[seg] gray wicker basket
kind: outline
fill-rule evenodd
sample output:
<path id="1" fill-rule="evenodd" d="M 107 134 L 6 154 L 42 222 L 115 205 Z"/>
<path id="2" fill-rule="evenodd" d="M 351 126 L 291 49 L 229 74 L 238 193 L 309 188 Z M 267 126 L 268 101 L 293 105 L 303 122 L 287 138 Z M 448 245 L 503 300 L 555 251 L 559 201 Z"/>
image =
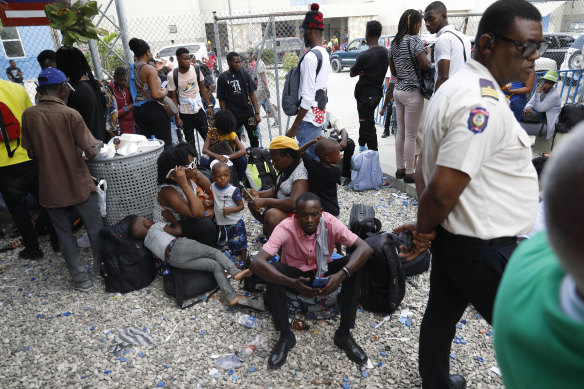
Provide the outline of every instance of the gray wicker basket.
<path id="1" fill-rule="evenodd" d="M 154 200 L 157 193 L 157 159 L 163 150 L 164 142 L 159 140 L 160 146 L 152 150 L 142 152 L 125 157 L 86 160 L 91 175 L 99 180 L 104 178 L 107 182 L 106 201 L 107 214 L 103 221 L 105 225 L 115 225 L 126 216 L 134 214 L 151 218 L 153 209 Z"/>

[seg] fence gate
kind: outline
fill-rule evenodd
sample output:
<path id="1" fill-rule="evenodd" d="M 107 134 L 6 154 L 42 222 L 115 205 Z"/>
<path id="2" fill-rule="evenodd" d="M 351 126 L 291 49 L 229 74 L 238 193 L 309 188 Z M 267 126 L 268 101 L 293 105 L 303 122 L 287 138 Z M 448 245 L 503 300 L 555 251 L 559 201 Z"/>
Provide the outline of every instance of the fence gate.
<path id="1" fill-rule="evenodd" d="M 286 116 L 281 109 L 281 94 L 287 72 L 296 65 L 304 51 L 304 43 L 300 27 L 306 11 L 293 11 L 266 14 L 227 16 L 218 16 L 214 13 L 214 44 L 217 56 L 218 68 L 220 73 L 228 69 L 226 58 L 228 52 L 238 52 L 242 62 L 242 71 L 248 71 L 257 82 L 258 89 L 256 93 L 261 119 L 258 129 L 260 140 L 260 146 L 267 147 L 272 138 L 285 132 L 294 118 Z M 264 63 L 266 68 L 265 75 L 266 87 L 262 76 L 256 73 L 255 69 L 260 61 Z"/>

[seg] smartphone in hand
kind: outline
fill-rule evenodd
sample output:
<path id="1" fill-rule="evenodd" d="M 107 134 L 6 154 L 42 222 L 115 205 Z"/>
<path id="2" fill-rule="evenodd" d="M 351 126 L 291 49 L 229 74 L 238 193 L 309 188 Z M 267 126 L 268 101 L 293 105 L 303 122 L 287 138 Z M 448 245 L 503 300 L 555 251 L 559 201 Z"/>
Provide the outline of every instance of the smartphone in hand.
<path id="1" fill-rule="evenodd" d="M 315 288 L 325 288 L 328 282 L 328 277 L 316 277 L 313 282 L 312 287 Z"/>

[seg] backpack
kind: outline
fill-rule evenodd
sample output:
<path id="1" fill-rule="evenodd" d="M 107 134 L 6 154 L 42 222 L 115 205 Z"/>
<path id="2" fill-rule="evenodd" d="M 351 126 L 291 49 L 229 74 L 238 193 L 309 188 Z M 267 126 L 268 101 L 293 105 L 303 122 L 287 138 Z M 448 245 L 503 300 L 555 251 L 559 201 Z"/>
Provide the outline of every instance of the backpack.
<path id="1" fill-rule="evenodd" d="M 218 289 L 216 280 L 211 272 L 196 270 L 180 269 L 166 264 L 162 269 L 166 269 L 163 273 L 163 279 L 164 289 L 167 294 L 175 297 L 177 304 L 180 309 L 186 309 L 202 301 L 198 300 L 188 305 L 183 305 L 184 301 L 210 291 L 209 295 L 214 293 Z"/>
<path id="2" fill-rule="evenodd" d="M 430 266 L 431 257 L 431 252 L 428 250 L 426 250 L 417 257 L 407 262 L 406 262 L 404 258 L 400 258 L 401 260 L 401 267 L 404 274 L 407 277 L 423 273 L 427 271 Z"/>
<path id="3" fill-rule="evenodd" d="M 20 145 L 20 136 L 21 130 L 20 123 L 6 104 L 0 102 L 0 140 L 4 141 L 9 158 L 12 158 L 17 149 Z M 17 141 L 17 147 L 13 150 L 11 150 L 9 142 L 16 139 Z"/>
<path id="4" fill-rule="evenodd" d="M 249 164 L 253 165 L 257 171 L 260 183 L 256 182 L 257 186 L 262 190 L 269 189 L 267 188 L 275 187 L 277 174 L 272 164 L 270 155 L 268 150 L 260 147 L 252 148 L 250 146 L 247 150 Z"/>
<path id="5" fill-rule="evenodd" d="M 119 223 L 115 225 L 103 228 L 100 232 L 100 236 L 102 244 L 101 256 L 102 264 L 102 274 L 105 280 L 105 288 L 107 292 L 120 293 L 125 293 L 148 286 L 152 282 L 156 275 L 155 264 L 152 254 L 144 245 L 143 241 L 135 239 L 129 235 L 128 228 L 136 216 L 132 215 L 125 218 Z"/>
<path id="6" fill-rule="evenodd" d="M 350 214 L 349 227 L 350 230 L 362 239 L 366 239 L 369 233 L 378 233 L 381 229 L 381 221 L 375 217 L 375 212 L 374 208 L 360 203 L 357 203 L 352 206 Z"/>
<path id="7" fill-rule="evenodd" d="M 281 100 L 282 107 L 286 115 L 291 116 L 295 116 L 298 112 L 301 101 L 301 97 L 299 96 L 300 80 L 300 69 L 302 61 L 309 52 L 313 52 L 316 56 L 318 60 L 315 79 L 321 70 L 323 60 L 322 55 L 319 50 L 313 49 L 304 54 L 298 63 L 298 65 L 289 71 L 286 77 L 284 87 L 282 94 L 282 102 Z"/>
<path id="8" fill-rule="evenodd" d="M 555 132 L 562 133 L 567 133 L 580 122 L 584 120 L 584 105 L 579 103 L 575 103 L 573 104 L 565 104 L 562 108 L 559 115 L 557 122 L 555 126 Z"/>
<path id="9" fill-rule="evenodd" d="M 351 162 L 351 181 L 346 187 L 358 191 L 362 191 L 370 189 L 380 189 L 383 184 L 383 175 L 379 160 L 379 155 L 378 151 L 372 150 L 367 150 L 367 151 L 353 155 Z"/>
<path id="10" fill-rule="evenodd" d="M 361 270 L 361 295 L 358 301 L 364 309 L 372 312 L 376 312 L 388 314 L 395 312 L 405 295 L 405 276 L 401 266 L 401 261 L 398 255 L 400 240 L 398 236 L 392 233 L 380 233 L 368 237 L 365 241 L 373 250 L 373 254 L 366 263 Z"/>

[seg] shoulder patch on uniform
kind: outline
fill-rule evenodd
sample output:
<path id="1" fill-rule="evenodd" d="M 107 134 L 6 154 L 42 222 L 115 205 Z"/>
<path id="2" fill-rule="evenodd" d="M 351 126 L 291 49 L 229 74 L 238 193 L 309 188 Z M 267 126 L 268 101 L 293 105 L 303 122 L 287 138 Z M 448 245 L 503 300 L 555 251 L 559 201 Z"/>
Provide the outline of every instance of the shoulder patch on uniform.
<path id="1" fill-rule="evenodd" d="M 483 97 L 489 97 L 494 99 L 498 101 L 499 99 L 498 93 L 494 84 L 492 81 L 482 78 L 480 78 L 479 81 L 480 85 L 481 95 Z"/>
<path id="2" fill-rule="evenodd" d="M 484 108 L 480 107 L 475 108 L 471 109 L 468 120 L 468 129 L 474 133 L 478 134 L 483 132 L 487 125 L 489 116 L 489 112 Z"/>

